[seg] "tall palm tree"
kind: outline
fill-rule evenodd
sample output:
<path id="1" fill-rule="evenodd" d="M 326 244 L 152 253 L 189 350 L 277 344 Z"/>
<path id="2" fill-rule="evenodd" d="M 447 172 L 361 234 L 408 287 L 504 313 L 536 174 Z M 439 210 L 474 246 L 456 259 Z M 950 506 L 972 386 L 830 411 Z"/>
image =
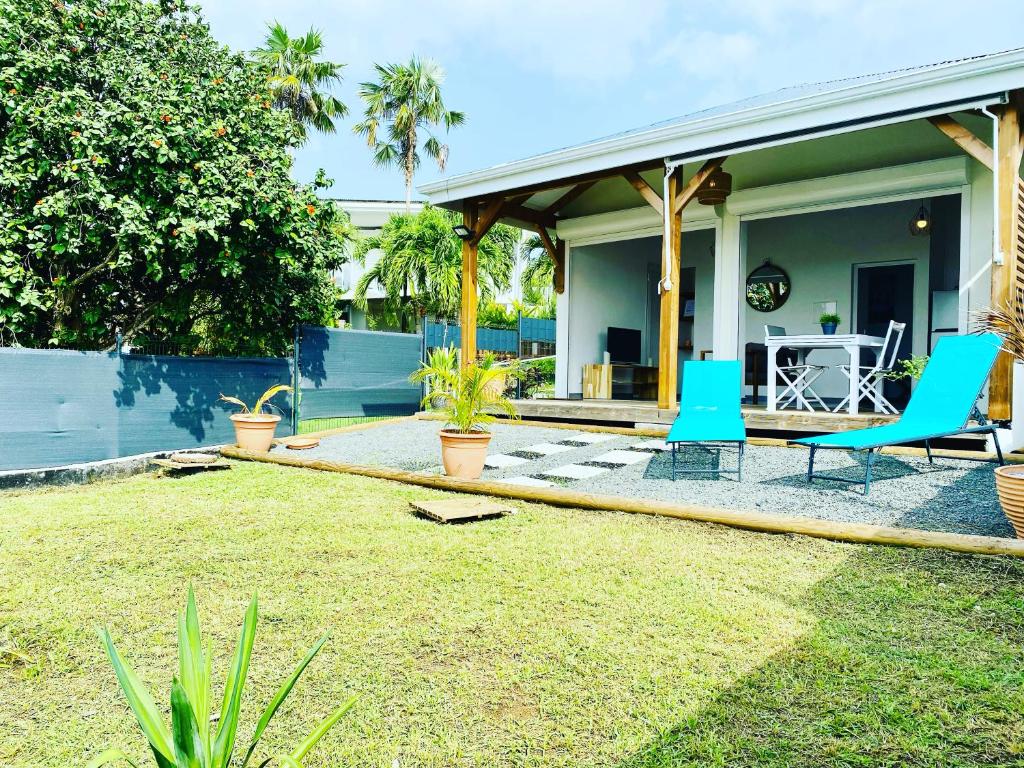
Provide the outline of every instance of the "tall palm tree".
<path id="1" fill-rule="evenodd" d="M 524 298 L 529 304 L 544 305 L 550 302 L 553 293 L 554 265 L 539 235 L 534 234 L 520 242 L 519 254 L 524 263 L 524 267 L 520 279 Z"/>
<path id="2" fill-rule="evenodd" d="M 275 106 L 291 112 L 302 138 L 306 138 L 306 127 L 311 126 L 322 133 L 332 133 L 336 131 L 335 120 L 349 113 L 346 105 L 325 91 L 330 87 L 341 83 L 343 64 L 320 60 L 323 52 L 323 40 L 320 32 L 311 28 L 305 35 L 293 38 L 279 22 L 268 25 L 268 33 L 263 46 L 252 52 L 257 64 L 267 75 Z"/>
<path id="3" fill-rule="evenodd" d="M 381 167 L 399 166 L 404 173 L 406 192 L 406 211 L 410 213 L 414 173 L 420 162 L 420 150 L 436 162 L 440 170 L 444 171 L 449 149 L 430 129 L 442 125 L 445 132 L 466 122 L 464 113 L 447 109 L 442 99 L 441 88 L 445 76 L 442 68 L 434 61 L 414 57 L 406 64 L 375 65 L 379 82 L 362 82 L 359 94 L 366 105 L 364 120 L 353 127 L 356 134 L 365 136 L 374 153 L 374 162 Z M 420 147 L 420 130 L 428 135 Z M 383 140 L 380 133 L 387 134 Z"/>
<path id="4" fill-rule="evenodd" d="M 462 243 L 451 228 L 462 219 L 457 214 L 427 205 L 420 213 L 395 215 L 386 222 L 379 234 L 358 241 L 353 258 L 363 264 L 369 251 L 380 249 L 380 259 L 364 273 L 354 289 L 353 303 L 364 311 L 367 306 L 367 293 L 371 285 L 378 284 L 386 293 L 385 309 L 399 314 L 401 330 L 411 330 L 413 316 L 420 313 L 449 318 L 457 318 L 461 304 Z M 519 230 L 497 223 L 480 242 L 478 252 L 478 273 L 482 296 L 485 300 L 510 287 L 515 261 Z"/>

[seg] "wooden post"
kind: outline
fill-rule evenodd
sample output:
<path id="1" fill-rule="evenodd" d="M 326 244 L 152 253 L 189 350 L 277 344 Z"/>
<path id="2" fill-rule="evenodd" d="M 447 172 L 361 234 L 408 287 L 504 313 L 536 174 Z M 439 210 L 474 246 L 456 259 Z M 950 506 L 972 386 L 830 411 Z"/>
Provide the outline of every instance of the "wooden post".
<path id="1" fill-rule="evenodd" d="M 999 156 L 995 158 L 999 169 L 998 209 L 999 213 L 997 236 L 1003 264 L 992 264 L 992 294 L 991 301 L 993 306 L 1006 306 L 1018 300 L 1015 290 L 1019 280 L 1018 271 L 1023 265 L 1018 264 L 1018 244 L 1020 235 L 1018 221 L 1020 198 L 1019 172 L 1021 159 L 1021 130 L 1020 115 L 1016 101 L 1012 101 L 999 110 Z M 994 420 L 1011 419 L 1013 361 L 1009 354 L 1000 352 L 990 378 L 989 393 L 989 417 Z"/>
<path id="2" fill-rule="evenodd" d="M 477 266 L 478 246 L 475 238 L 470 241 L 464 240 L 462 244 L 462 279 L 461 302 L 461 363 L 463 367 L 475 362 L 477 354 L 476 337 L 478 290 L 478 273 Z M 473 202 L 466 200 L 463 205 L 463 222 L 466 227 L 475 232 L 478 220 L 478 206 Z"/>
<path id="3" fill-rule="evenodd" d="M 675 169 L 669 178 L 668 199 L 664 201 L 664 210 L 672 212 L 671 236 L 668 242 L 663 243 L 663 255 L 667 254 L 669 269 L 666 275 L 663 257 L 662 279 L 669 278 L 672 288 L 666 291 L 662 286 L 660 298 L 660 324 L 658 370 L 658 409 L 670 409 L 675 407 L 677 399 L 678 375 L 678 346 L 680 295 L 681 291 L 680 272 L 681 209 L 677 211 L 676 203 L 679 192 L 679 181 L 680 169 Z"/>

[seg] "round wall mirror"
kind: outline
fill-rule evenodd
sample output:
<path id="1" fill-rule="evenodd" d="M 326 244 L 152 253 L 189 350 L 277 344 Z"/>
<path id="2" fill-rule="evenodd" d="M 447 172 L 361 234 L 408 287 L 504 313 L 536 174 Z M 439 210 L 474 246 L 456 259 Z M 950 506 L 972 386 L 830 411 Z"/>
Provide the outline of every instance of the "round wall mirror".
<path id="1" fill-rule="evenodd" d="M 790 294 L 791 284 L 788 275 L 785 271 L 766 260 L 762 265 L 754 270 L 748 275 L 746 283 L 746 298 L 748 305 L 756 311 L 765 312 L 770 312 L 778 309 L 785 304 Z"/>

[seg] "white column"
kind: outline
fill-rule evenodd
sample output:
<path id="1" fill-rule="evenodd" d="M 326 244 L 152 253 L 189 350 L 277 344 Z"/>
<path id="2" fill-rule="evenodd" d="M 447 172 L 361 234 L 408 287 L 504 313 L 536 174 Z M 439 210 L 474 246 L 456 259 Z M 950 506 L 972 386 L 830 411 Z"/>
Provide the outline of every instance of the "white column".
<path id="1" fill-rule="evenodd" d="M 569 390 L 570 299 L 572 280 L 572 248 L 567 242 L 565 252 L 564 283 L 564 291 L 560 294 L 556 294 L 556 341 L 555 394 L 556 398 L 568 398 Z"/>
<path id="2" fill-rule="evenodd" d="M 723 206 L 718 206 L 720 221 L 717 236 L 714 282 L 713 333 L 712 345 L 714 360 L 738 360 L 740 343 L 740 301 L 742 290 L 742 267 L 745 249 L 745 229 L 739 217 L 728 213 Z"/>

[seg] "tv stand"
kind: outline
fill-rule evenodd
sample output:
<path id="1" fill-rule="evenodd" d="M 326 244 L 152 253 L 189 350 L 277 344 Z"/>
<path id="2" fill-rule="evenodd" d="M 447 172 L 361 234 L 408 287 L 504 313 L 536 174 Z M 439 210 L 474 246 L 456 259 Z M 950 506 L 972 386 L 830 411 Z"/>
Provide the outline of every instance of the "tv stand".
<path id="1" fill-rule="evenodd" d="M 645 400 L 656 400 L 658 395 L 658 368 L 627 363 L 585 364 L 583 368 L 583 399 Z"/>

